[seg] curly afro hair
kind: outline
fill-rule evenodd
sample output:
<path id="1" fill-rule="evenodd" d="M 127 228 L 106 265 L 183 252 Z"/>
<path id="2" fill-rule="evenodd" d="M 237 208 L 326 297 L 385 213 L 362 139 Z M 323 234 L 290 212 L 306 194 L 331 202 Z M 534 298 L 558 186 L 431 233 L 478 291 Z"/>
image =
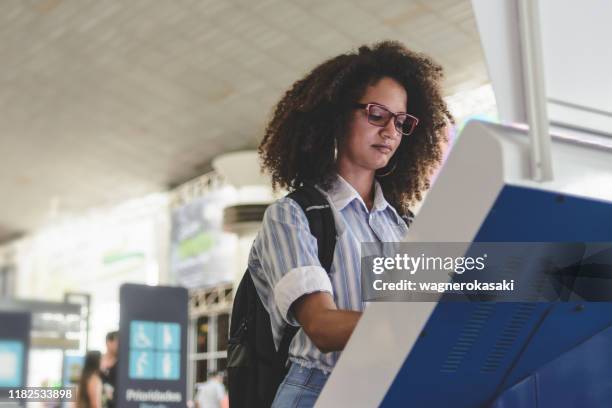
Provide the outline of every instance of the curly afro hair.
<path id="1" fill-rule="evenodd" d="M 317 184 L 328 190 L 336 175 L 335 154 L 335 143 L 340 143 L 347 133 L 355 103 L 361 98 L 368 86 L 374 85 L 384 77 L 392 78 L 404 87 L 408 95 L 410 113 L 419 118 L 419 124 L 411 135 L 404 136 L 387 169 L 382 169 L 381 174 L 390 173 L 385 176 L 377 176 L 387 201 L 399 211 L 406 212 L 411 204 L 421 199 L 421 193 L 429 188 L 431 176 L 443 156 L 442 144 L 447 142 L 446 126 L 454 121 L 442 97 L 440 82 L 442 78 L 442 68 L 425 55 L 411 51 L 398 42 L 386 41 L 371 46 L 362 46 L 355 52 L 340 55 L 326 61 L 315 68 L 302 79 L 294 83 L 277 105 L 258 150 L 262 160 L 262 169 L 271 174 L 273 186 L 293 190 L 304 184 Z"/>

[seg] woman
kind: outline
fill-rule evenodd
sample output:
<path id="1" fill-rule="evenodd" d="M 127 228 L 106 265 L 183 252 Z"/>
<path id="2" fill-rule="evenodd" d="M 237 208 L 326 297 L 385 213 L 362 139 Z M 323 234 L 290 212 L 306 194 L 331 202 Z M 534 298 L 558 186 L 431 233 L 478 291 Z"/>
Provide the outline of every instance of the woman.
<path id="1" fill-rule="evenodd" d="M 97 351 L 89 351 L 86 355 L 77 391 L 77 408 L 101 408 L 102 404 L 102 381 L 100 373 L 100 369 L 101 353 Z"/>
<path id="2" fill-rule="evenodd" d="M 261 229 L 253 245 L 249 260 L 249 268 L 259 295 L 270 314 L 273 333 L 277 348 L 285 326 L 289 324 L 300 327 L 289 348 L 290 370 L 277 392 L 273 407 L 309 407 L 313 405 L 358 321 L 365 306 L 361 298 L 359 245 L 363 242 L 400 242 L 409 231 L 402 214 L 410 214 L 408 206 L 421 199 L 421 193 L 429 187 L 429 177 L 441 160 L 446 126 L 452 119 L 443 100 L 439 85 L 443 70 L 427 57 L 413 52 L 396 42 L 383 42 L 371 47 L 361 47 L 356 53 L 344 54 L 326 61 L 294 84 L 277 105 L 259 149 L 264 169 L 272 175 L 273 186 L 293 190 L 304 184 L 313 184 L 325 193 L 334 214 L 338 236 L 333 262 L 329 275 L 318 262 L 316 240 L 310 233 L 307 219 L 298 204 L 286 197 L 272 204 L 266 211 Z"/>
<path id="3" fill-rule="evenodd" d="M 119 344 L 118 331 L 113 331 L 106 334 L 106 353 L 101 356 L 100 372 L 102 383 L 102 403 L 104 408 L 115 408 L 115 403 L 114 403 L 118 364 L 118 352 Z"/>

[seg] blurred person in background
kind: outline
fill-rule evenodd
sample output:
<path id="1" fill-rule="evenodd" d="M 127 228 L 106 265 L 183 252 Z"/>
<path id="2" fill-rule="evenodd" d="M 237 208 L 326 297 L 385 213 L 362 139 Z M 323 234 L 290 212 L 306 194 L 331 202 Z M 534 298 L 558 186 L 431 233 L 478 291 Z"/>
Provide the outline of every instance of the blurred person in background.
<path id="1" fill-rule="evenodd" d="M 102 408 L 115 408 L 115 394 L 118 363 L 119 331 L 111 331 L 106 336 L 106 352 L 101 359 L 101 376 L 103 388 Z"/>
<path id="2" fill-rule="evenodd" d="M 76 408 L 102 408 L 102 382 L 100 369 L 101 359 L 101 353 L 98 351 L 89 351 L 86 355 L 82 371 L 77 390 L 77 399 Z"/>
<path id="3" fill-rule="evenodd" d="M 213 372 L 209 374 L 206 382 L 198 385 L 195 400 L 196 408 L 223 408 L 228 407 L 226 390 L 223 384 L 223 372 Z"/>

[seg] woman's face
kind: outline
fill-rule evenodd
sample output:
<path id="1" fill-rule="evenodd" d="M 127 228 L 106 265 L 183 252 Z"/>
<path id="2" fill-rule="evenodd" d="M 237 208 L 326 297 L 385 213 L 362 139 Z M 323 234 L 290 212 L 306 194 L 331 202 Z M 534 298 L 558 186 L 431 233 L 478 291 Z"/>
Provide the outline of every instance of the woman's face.
<path id="1" fill-rule="evenodd" d="M 395 127 L 393 117 L 383 128 L 369 123 L 366 110 L 356 107 L 353 113 L 351 122 L 348 127 L 348 133 L 338 147 L 338 154 L 337 159 L 339 168 L 356 170 L 360 169 L 372 171 L 385 167 L 397 149 L 401 141 L 402 135 Z M 407 93 L 403 86 L 391 78 L 384 77 L 374 84 L 367 87 L 357 104 L 366 104 L 373 103 L 384 106 L 390 111 L 395 113 L 407 111 Z"/>

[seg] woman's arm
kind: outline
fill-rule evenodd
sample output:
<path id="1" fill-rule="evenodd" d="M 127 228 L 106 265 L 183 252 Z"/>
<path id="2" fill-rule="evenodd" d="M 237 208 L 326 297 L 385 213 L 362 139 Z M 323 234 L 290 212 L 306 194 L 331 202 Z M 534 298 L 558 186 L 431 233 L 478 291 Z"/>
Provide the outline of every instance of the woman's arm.
<path id="1" fill-rule="evenodd" d="M 92 375 L 89 380 L 87 384 L 87 390 L 89 398 L 90 404 L 90 408 L 101 408 L 102 404 L 101 400 L 102 392 L 102 383 L 101 379 L 99 375 Z"/>
<path id="2" fill-rule="evenodd" d="M 355 311 L 338 310 L 331 295 L 326 292 L 316 292 L 300 297 L 292 306 L 296 318 L 308 336 L 321 352 L 327 352 L 343 350 L 355 327 L 362 313 Z"/>
<path id="3" fill-rule="evenodd" d="M 261 300 L 267 302 L 269 311 L 276 309 L 287 323 L 302 326 L 317 348 L 323 352 L 342 350 L 362 313 L 338 310 L 333 300 L 333 288 L 328 275 L 318 259 L 318 242 L 311 232 L 305 213 L 294 200 L 285 198 L 270 205 L 266 211 L 260 232 L 254 244 L 252 255 L 260 266 L 253 269 L 252 276 L 256 286 L 271 288 L 270 293 Z"/>

